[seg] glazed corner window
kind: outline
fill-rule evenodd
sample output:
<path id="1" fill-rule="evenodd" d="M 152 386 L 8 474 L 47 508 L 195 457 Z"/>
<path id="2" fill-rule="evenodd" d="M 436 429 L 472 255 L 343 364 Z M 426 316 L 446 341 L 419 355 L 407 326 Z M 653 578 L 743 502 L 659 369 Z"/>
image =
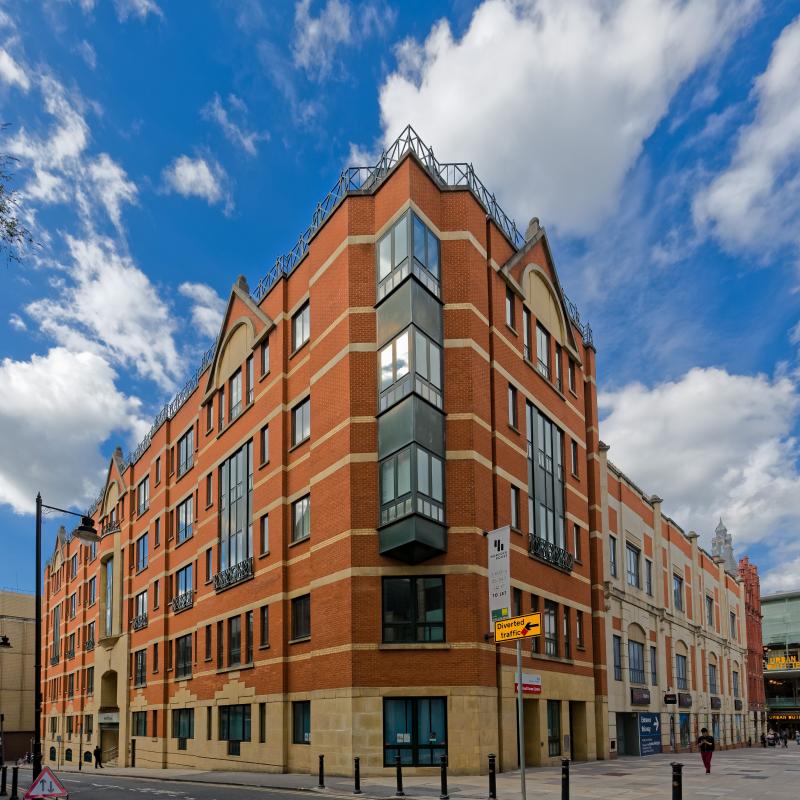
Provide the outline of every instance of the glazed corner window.
<path id="1" fill-rule="evenodd" d="M 505 313 L 506 323 L 510 328 L 515 328 L 515 298 L 513 290 L 509 287 L 506 290 Z"/>
<path id="2" fill-rule="evenodd" d="M 194 442 L 194 429 L 190 428 L 178 441 L 178 477 L 181 477 L 193 464 Z"/>
<path id="3" fill-rule="evenodd" d="M 310 438 L 310 397 L 308 397 L 292 409 L 292 445 L 295 446 Z"/>
<path id="4" fill-rule="evenodd" d="M 712 628 L 714 627 L 714 605 L 713 598 L 707 594 L 705 598 L 706 613 L 706 617 L 707 625 Z"/>
<path id="5" fill-rule="evenodd" d="M 300 309 L 296 312 L 292 318 L 293 351 L 296 351 L 310 339 L 310 304 L 307 300 Z"/>
<path id="6" fill-rule="evenodd" d="M 232 421 L 238 417 L 242 410 L 242 374 L 241 369 L 235 372 L 231 377 L 229 383 L 229 420 Z"/>
<path id="7" fill-rule="evenodd" d="M 379 359 L 380 385 L 380 411 L 384 410 L 413 391 L 420 395 L 438 408 L 442 409 L 442 361 L 441 348 L 419 330 L 412 326 L 381 349 Z M 414 380 L 402 380 L 411 374 L 413 366 Z"/>
<path id="8" fill-rule="evenodd" d="M 382 299 L 410 274 L 409 252 L 413 257 L 410 262 L 414 275 L 432 292 L 438 296 L 439 292 L 440 252 L 439 240 L 413 212 L 407 212 L 395 222 L 391 229 L 381 238 L 377 246 L 378 269 L 378 300 Z"/>
<path id="9" fill-rule="evenodd" d="M 508 384 L 508 425 L 514 429 L 518 429 L 518 412 L 517 389 L 512 384 Z"/>
<path id="10" fill-rule="evenodd" d="M 416 697 L 414 698 L 385 698 L 383 703 L 384 733 L 384 766 L 393 766 L 398 755 L 402 764 L 409 766 L 436 766 L 447 753 L 447 730 L 446 697 Z"/>
<path id="11" fill-rule="evenodd" d="M 444 578 L 440 576 L 416 576 L 412 577 L 383 577 L 383 641 L 388 643 L 399 642 L 444 642 Z"/>
<path id="12" fill-rule="evenodd" d="M 146 533 L 136 541 L 136 568 L 137 572 L 146 568 L 148 564 L 148 535 Z"/>
<path id="13" fill-rule="evenodd" d="M 149 475 L 139 483 L 137 487 L 137 511 L 138 515 L 145 513 L 149 507 L 150 495 Z"/>
<path id="14" fill-rule="evenodd" d="M 296 701 L 292 703 L 292 740 L 293 744 L 310 744 L 311 740 L 310 721 L 310 701 Z"/>
<path id="15" fill-rule="evenodd" d="M 626 575 L 628 585 L 636 588 L 640 588 L 640 550 L 629 544 L 626 544 Z"/>
<path id="16" fill-rule="evenodd" d="M 675 609 L 682 611 L 684 607 L 683 600 L 683 579 L 677 575 L 673 575 L 673 597 Z"/>
<path id="17" fill-rule="evenodd" d="M 613 536 L 609 536 L 609 561 L 610 573 L 612 577 L 617 577 L 618 572 L 617 567 L 617 539 Z"/>
<path id="18" fill-rule="evenodd" d="M 382 461 L 380 466 L 381 514 L 381 525 L 411 513 L 420 513 L 439 522 L 444 522 L 444 482 L 443 463 L 441 459 L 416 445 L 412 445 Z"/>
<path id="19" fill-rule="evenodd" d="M 192 537 L 193 529 L 193 502 L 194 496 L 190 495 L 188 498 L 178 505 L 176 510 L 177 518 L 177 542 L 180 543 Z"/>
<path id="20" fill-rule="evenodd" d="M 540 374 L 548 380 L 550 380 L 550 335 L 538 322 L 536 327 L 537 347 L 537 368 Z"/>
<path id="21" fill-rule="evenodd" d="M 296 640 L 309 638 L 311 634 L 310 599 L 310 594 L 291 599 L 291 634 L 292 640 Z"/>
<path id="22" fill-rule="evenodd" d="M 292 528 L 291 541 L 295 543 L 310 537 L 310 495 L 307 495 L 295 501 L 292 505 Z"/>

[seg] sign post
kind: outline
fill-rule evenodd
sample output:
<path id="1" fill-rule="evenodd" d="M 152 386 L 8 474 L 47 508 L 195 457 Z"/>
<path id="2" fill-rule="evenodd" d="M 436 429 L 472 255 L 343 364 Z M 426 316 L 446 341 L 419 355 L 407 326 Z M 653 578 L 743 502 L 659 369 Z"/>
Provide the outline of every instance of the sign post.
<path id="1" fill-rule="evenodd" d="M 517 705 L 519 754 L 521 783 L 521 794 L 522 800 L 526 800 L 525 757 L 524 720 L 523 697 L 522 684 L 523 676 L 522 669 L 521 638 L 518 638 L 516 642 L 517 674 Z"/>

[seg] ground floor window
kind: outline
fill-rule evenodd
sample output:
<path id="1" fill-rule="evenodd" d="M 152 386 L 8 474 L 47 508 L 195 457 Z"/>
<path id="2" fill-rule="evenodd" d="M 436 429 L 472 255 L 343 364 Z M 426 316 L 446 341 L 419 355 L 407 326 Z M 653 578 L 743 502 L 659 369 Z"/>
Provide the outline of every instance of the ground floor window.
<path id="1" fill-rule="evenodd" d="M 132 736 L 137 737 L 146 737 L 146 718 L 147 716 L 146 711 L 137 711 L 132 713 Z"/>
<path id="2" fill-rule="evenodd" d="M 559 756 L 561 753 L 561 702 L 557 700 L 547 700 L 547 707 L 548 750 L 548 756 Z"/>
<path id="3" fill-rule="evenodd" d="M 194 738 L 194 709 L 174 709 L 172 712 L 172 737 L 178 739 L 178 750 L 186 750 L 187 744 L 187 740 Z"/>
<path id="4" fill-rule="evenodd" d="M 223 706 L 219 707 L 219 720 L 220 740 L 228 742 L 228 755 L 240 755 L 240 741 L 250 741 L 251 735 L 251 708 L 249 704 L 236 704 L 238 705 Z"/>
<path id="5" fill-rule="evenodd" d="M 690 745 L 691 734 L 690 727 L 690 713 L 679 713 L 679 724 L 680 746 L 683 747 L 689 747 Z"/>
<path id="6" fill-rule="evenodd" d="M 293 721 L 293 738 L 292 740 L 294 744 L 310 744 L 311 737 L 310 726 L 310 701 L 297 701 L 292 703 Z"/>
<path id="7" fill-rule="evenodd" d="M 391 766 L 395 764 L 395 759 L 399 754 L 402 764 L 412 766 L 430 766 L 440 764 L 440 757 L 447 754 L 447 717 L 445 697 L 419 697 L 415 698 L 384 698 L 384 766 Z"/>
<path id="8" fill-rule="evenodd" d="M 736 742 L 742 742 L 742 715 L 737 713 L 734 717 L 735 723 L 735 732 Z"/>
<path id="9" fill-rule="evenodd" d="M 712 714 L 712 735 L 718 745 L 721 739 L 720 732 L 720 714 Z"/>

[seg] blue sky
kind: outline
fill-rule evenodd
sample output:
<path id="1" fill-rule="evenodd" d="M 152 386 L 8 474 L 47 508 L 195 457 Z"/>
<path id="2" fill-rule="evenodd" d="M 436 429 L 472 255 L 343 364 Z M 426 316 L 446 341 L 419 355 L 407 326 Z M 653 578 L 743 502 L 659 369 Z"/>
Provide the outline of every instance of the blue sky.
<path id="1" fill-rule="evenodd" d="M 23 263 L 6 265 L 0 310 L 0 525 L 4 556 L 0 586 L 32 590 L 33 501 L 38 488 L 52 504 L 84 508 L 99 492 L 113 447 L 132 448 L 211 343 L 229 287 L 240 273 L 254 285 L 278 254 L 288 251 L 344 165 L 369 163 L 410 122 L 441 159 L 469 161 L 522 229 L 536 215 L 548 229 L 563 284 L 592 325 L 597 346 L 603 437 L 613 461 L 645 489 L 664 497 L 666 511 L 708 545 L 718 517 L 724 517 L 738 550 L 759 562 L 767 589 L 800 588 L 800 474 L 797 443 L 800 415 L 800 20 L 797 3 L 748 0 L 630 0 L 623 2 L 532 0 L 439 3 L 324 0 L 171 3 L 155 0 L 0 0 L 0 149 L 17 157 L 16 187 L 39 246 Z M 48 518 L 47 551 L 60 520 Z"/>

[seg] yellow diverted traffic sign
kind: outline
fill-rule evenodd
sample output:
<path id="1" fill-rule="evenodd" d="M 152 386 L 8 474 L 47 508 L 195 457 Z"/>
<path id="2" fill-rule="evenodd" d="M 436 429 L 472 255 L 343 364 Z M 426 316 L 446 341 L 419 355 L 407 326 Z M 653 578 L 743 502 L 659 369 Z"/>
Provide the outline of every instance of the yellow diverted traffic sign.
<path id="1" fill-rule="evenodd" d="M 502 620 L 495 621 L 495 642 L 501 642 L 533 637 L 541 635 L 541 612 L 536 612 Z"/>

